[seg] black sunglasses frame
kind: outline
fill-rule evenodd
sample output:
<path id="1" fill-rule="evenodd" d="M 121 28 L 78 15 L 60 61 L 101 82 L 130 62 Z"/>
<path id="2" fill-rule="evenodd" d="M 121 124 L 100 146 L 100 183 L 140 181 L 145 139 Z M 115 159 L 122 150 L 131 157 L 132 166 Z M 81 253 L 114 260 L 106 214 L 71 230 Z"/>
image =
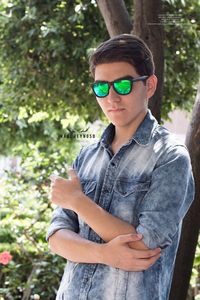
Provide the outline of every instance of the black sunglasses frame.
<path id="1" fill-rule="evenodd" d="M 146 78 L 150 77 L 146 75 L 144 76 L 136 77 L 136 78 L 129 76 L 123 77 L 110 82 L 108 81 L 104 81 L 98 80 L 93 83 L 92 86 L 93 93 L 94 93 L 96 97 L 100 98 L 104 98 L 108 96 L 109 95 L 110 87 L 113 86 L 113 88 L 117 94 L 122 95 L 127 95 L 131 93 L 133 85 L 133 83 L 139 81 L 144 81 L 148 79 Z M 119 82 L 117 81 L 121 81 L 122 80 L 130 80 L 131 82 L 131 87 L 129 93 L 125 94 L 122 94 L 117 91 L 114 85 L 114 83 Z M 105 96 L 98 96 L 95 91 L 94 89 L 94 85 L 97 83 L 104 83 L 108 84 L 109 87 L 108 92 Z"/>

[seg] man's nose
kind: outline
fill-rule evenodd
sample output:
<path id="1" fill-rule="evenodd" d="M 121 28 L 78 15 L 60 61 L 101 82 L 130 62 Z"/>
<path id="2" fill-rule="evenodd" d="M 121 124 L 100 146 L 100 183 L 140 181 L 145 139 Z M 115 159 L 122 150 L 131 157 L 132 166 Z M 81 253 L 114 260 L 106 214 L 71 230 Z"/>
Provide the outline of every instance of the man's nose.
<path id="1" fill-rule="evenodd" d="M 116 101 L 120 101 L 120 99 L 121 99 L 119 94 L 113 89 L 113 86 L 110 86 L 109 93 L 107 97 L 108 101 L 111 102 Z"/>

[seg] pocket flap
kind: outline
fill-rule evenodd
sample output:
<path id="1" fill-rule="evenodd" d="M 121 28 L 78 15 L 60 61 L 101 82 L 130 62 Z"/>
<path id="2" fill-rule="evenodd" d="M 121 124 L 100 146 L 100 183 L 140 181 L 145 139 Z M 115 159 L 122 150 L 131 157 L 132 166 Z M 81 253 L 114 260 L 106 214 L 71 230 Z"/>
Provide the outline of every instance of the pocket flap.
<path id="1" fill-rule="evenodd" d="M 121 180 L 117 180 L 114 189 L 115 191 L 120 194 L 124 197 L 128 196 L 128 195 L 133 193 L 136 192 L 143 191 L 147 191 L 150 185 L 150 181 L 146 182 L 130 181 Z"/>

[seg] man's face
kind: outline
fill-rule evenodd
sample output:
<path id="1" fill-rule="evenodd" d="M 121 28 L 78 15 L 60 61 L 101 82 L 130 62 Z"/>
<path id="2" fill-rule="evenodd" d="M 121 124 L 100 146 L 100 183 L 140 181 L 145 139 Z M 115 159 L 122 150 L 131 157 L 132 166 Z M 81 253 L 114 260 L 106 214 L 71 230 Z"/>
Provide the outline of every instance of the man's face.
<path id="1" fill-rule="evenodd" d="M 101 108 L 108 119 L 117 127 L 125 127 L 131 125 L 141 115 L 145 116 L 147 110 L 148 104 L 148 100 L 152 95 L 148 88 L 148 81 L 152 79 L 151 78 L 147 79 L 146 85 L 141 81 L 133 83 L 133 87 L 131 93 L 127 95 L 118 95 L 111 85 L 109 93 L 106 97 L 102 98 L 96 98 Z M 126 62 L 114 62 L 112 63 L 105 63 L 97 65 L 95 71 L 95 80 L 107 81 L 111 81 L 128 76 L 131 76 L 135 78 L 140 76 L 132 65 Z"/>

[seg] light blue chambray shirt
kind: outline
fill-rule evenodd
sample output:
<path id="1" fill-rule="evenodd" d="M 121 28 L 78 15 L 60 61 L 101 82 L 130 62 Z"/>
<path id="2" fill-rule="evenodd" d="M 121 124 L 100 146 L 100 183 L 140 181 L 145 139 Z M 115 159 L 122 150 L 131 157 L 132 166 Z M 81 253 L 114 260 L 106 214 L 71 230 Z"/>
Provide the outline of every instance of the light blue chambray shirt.
<path id="1" fill-rule="evenodd" d="M 57 295 L 57 300 L 156 300 L 168 300 L 175 259 L 179 240 L 182 221 L 194 198 L 194 184 L 189 155 L 186 147 L 164 128 L 158 124 L 149 109 L 145 118 L 129 142 L 121 147 L 117 153 L 113 155 L 110 146 L 116 129 L 112 123 L 108 125 L 98 143 L 82 148 L 74 163 L 74 167 L 79 175 L 84 193 L 111 214 L 131 224 L 136 228 L 137 232 L 142 234 L 144 243 L 150 248 L 162 247 L 162 254 L 155 264 L 145 271 L 137 272 L 131 272 L 101 264 L 77 263 L 68 260 Z M 47 235 L 47 239 L 58 230 L 64 228 L 72 230 L 84 238 L 99 243 L 103 243 L 102 239 L 72 211 L 57 207 L 54 211 Z"/>

